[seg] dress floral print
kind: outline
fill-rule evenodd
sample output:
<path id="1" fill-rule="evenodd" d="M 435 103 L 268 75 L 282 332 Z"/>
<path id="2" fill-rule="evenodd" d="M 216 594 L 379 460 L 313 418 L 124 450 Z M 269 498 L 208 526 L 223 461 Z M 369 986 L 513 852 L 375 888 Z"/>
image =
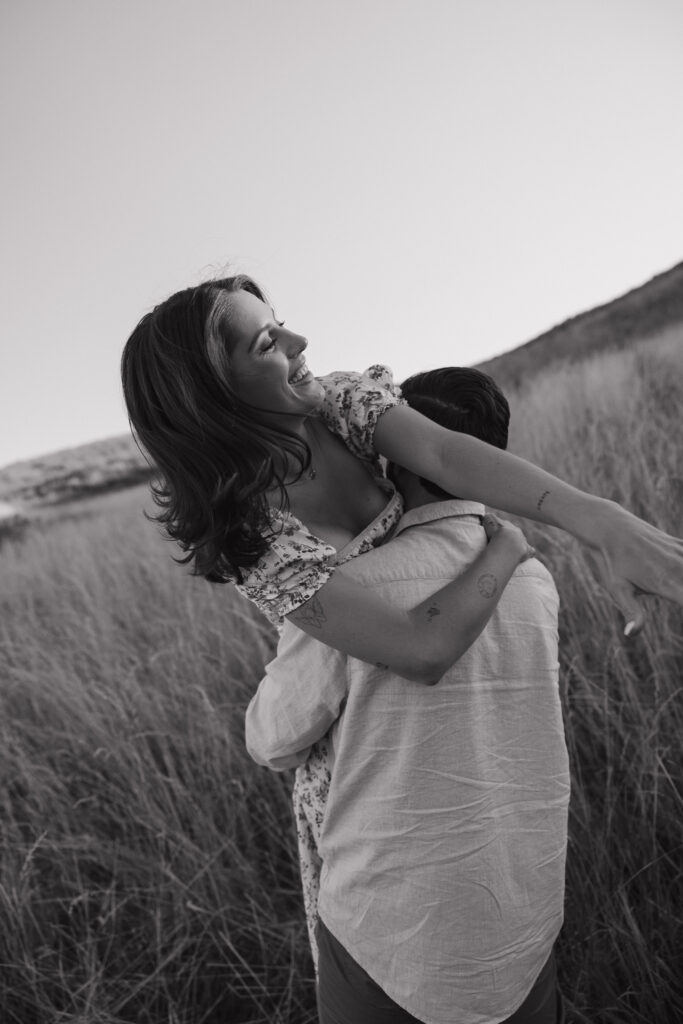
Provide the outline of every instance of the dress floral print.
<path id="1" fill-rule="evenodd" d="M 387 491 L 387 504 L 377 518 L 358 536 L 339 552 L 309 532 L 301 521 L 290 513 L 272 509 L 271 515 L 277 534 L 266 554 L 252 567 L 243 573 L 243 582 L 236 588 L 254 603 L 279 629 L 285 616 L 303 604 L 324 585 L 339 565 L 369 550 L 386 539 L 396 526 L 403 512 L 402 498 L 386 478 L 384 462 L 373 447 L 374 429 L 381 413 L 404 402 L 388 368 L 375 364 L 362 374 L 336 372 L 320 379 L 326 392 L 319 414 L 329 430 L 341 438 L 353 454 L 368 464 L 379 485 Z M 313 958 L 317 970 L 317 949 L 315 932 L 321 863 L 318 848 L 331 778 L 328 742 L 326 736 L 311 748 L 307 761 L 296 770 L 293 799 L 305 910 Z"/>
<path id="2" fill-rule="evenodd" d="M 272 508 L 270 512 L 273 525 L 277 534 L 266 553 L 250 568 L 243 570 L 243 580 L 236 588 L 256 605 L 278 628 L 284 617 L 306 602 L 333 575 L 335 564 L 340 564 L 335 549 L 310 533 L 302 522 L 292 514 Z M 335 372 L 319 379 L 326 391 L 319 414 L 328 429 L 342 439 L 353 454 L 367 463 L 378 480 L 386 481 L 383 461 L 373 447 L 374 428 L 380 415 L 393 406 L 404 403 L 387 367 L 375 364 L 362 374 Z M 361 550 L 366 550 L 380 539 L 380 526 L 376 538 Z M 393 520 L 386 528 L 392 528 L 398 520 Z M 363 552 L 359 549 L 352 552 L 354 556 Z"/>

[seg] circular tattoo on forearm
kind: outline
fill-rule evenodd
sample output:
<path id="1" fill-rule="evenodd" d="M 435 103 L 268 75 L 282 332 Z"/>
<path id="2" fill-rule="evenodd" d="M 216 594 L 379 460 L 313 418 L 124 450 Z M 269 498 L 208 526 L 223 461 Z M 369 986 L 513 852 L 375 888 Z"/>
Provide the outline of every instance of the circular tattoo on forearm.
<path id="1" fill-rule="evenodd" d="M 495 594 L 497 590 L 497 579 L 492 573 L 484 573 L 477 579 L 477 587 L 480 594 L 483 598 L 488 599 L 492 598 Z"/>

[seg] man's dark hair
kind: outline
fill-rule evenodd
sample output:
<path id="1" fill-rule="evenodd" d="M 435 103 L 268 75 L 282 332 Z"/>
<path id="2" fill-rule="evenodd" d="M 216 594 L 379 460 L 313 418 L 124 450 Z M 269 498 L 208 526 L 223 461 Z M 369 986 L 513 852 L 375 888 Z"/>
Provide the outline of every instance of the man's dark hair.
<path id="1" fill-rule="evenodd" d="M 503 450 L 507 448 L 510 411 L 507 399 L 493 379 L 479 370 L 462 367 L 446 367 L 415 374 L 405 380 L 401 386 L 401 391 L 409 406 L 446 429 L 467 433 Z M 421 485 L 435 497 L 446 499 L 452 497 L 431 481 L 420 478 Z"/>

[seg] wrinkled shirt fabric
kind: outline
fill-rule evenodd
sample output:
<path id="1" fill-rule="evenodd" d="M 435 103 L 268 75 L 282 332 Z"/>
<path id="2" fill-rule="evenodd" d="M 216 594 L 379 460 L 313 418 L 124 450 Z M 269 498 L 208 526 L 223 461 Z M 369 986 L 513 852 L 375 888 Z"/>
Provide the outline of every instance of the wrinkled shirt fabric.
<path id="1" fill-rule="evenodd" d="M 331 779 L 318 841 L 322 864 L 318 911 L 328 930 L 396 1003 L 427 1024 L 499 1024 L 522 1004 L 547 959 L 562 924 L 570 776 L 558 688 L 557 592 L 549 572 L 534 558 L 518 566 L 483 633 L 435 687 L 425 687 L 330 649 L 287 623 L 277 653 L 247 712 L 247 745 L 254 759 L 278 770 L 305 762 L 310 745 L 327 731 Z M 464 570 L 486 546 L 481 504 L 447 500 L 404 513 L 391 542 L 345 564 L 343 571 L 406 610 L 423 601 Z"/>

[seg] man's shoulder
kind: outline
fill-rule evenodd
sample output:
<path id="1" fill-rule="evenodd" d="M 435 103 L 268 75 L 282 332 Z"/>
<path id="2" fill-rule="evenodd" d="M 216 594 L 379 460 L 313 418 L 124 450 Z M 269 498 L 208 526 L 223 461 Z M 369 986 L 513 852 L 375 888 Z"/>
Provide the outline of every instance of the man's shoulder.
<path id="1" fill-rule="evenodd" d="M 519 579 L 537 580 L 552 584 L 553 588 L 555 586 L 554 579 L 549 570 L 543 562 L 536 557 L 532 557 L 519 564 L 515 570 L 513 577 Z"/>
<path id="2" fill-rule="evenodd" d="M 553 576 L 543 562 L 534 557 L 524 561 L 518 565 L 506 588 L 511 594 L 523 592 L 527 596 L 535 595 L 543 599 L 551 599 L 556 606 L 559 602 L 559 596 Z"/>

